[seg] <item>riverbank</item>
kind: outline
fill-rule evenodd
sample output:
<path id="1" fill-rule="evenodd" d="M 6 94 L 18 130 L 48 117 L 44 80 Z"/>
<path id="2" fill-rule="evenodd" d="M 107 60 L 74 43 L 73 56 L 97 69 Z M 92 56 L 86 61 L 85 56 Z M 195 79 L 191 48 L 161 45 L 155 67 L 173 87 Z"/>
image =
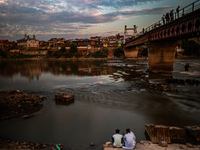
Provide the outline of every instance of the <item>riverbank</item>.
<path id="1" fill-rule="evenodd" d="M 200 149 L 200 145 L 193 145 L 189 143 L 183 144 L 168 144 L 164 146 L 160 144 L 160 145 L 158 144 L 154 144 L 150 141 L 140 141 L 140 142 L 136 144 L 135 149 L 138 150 L 179 150 L 183 149 L 188 150 L 198 150 Z M 104 144 L 103 149 L 104 150 L 123 150 L 125 149 L 119 148 L 114 148 L 111 144 L 111 142 L 106 142 L 106 144 Z"/>
<path id="2" fill-rule="evenodd" d="M 75 58 L 56 58 L 50 57 L 48 58 L 44 56 L 40 57 L 36 57 L 28 58 L 14 58 L 16 59 L 12 58 L 13 59 L 9 58 L 0 58 L 0 60 L 17 60 L 21 61 L 28 60 L 43 60 L 58 61 L 101 61 L 116 60 L 124 60 L 131 61 L 144 60 L 148 60 L 148 57 L 144 57 L 130 58 L 124 58 L 120 57 L 120 58 L 115 57 L 109 58 L 92 58 L 94 57 L 85 58 L 83 57 L 79 58 L 73 57 Z"/>
<path id="3" fill-rule="evenodd" d="M 32 115 L 32 113 L 36 112 L 42 109 L 42 104 L 40 104 L 44 99 L 44 97 L 33 94 L 25 93 L 18 90 L 14 90 L 16 91 L 4 92 L 6 91 L 1 91 L 0 94 L 0 109 L 1 111 L 0 116 L 0 120 L 5 120 L 9 119 L 18 118 L 22 117 L 23 119 L 27 119 L 31 117 Z"/>
<path id="4" fill-rule="evenodd" d="M 58 145 L 60 149 L 63 149 L 63 145 L 62 144 L 58 144 L 42 143 L 38 143 L 30 142 L 24 141 L 26 142 L 13 141 L 9 139 L 1 137 L 0 138 L 0 150 L 18 149 L 27 149 L 25 150 L 30 149 L 28 150 L 33 149 L 38 149 L 42 150 L 49 149 L 53 150 L 57 149 Z M 66 147 L 65 150 L 67 150 Z"/>
<path id="5" fill-rule="evenodd" d="M 0 121 L 17 118 L 28 119 L 32 117 L 32 113 L 34 113 L 42 109 L 43 104 L 39 104 L 45 99 L 45 97 L 33 94 L 25 93 L 18 90 L 14 90 L 16 91 L 8 91 L 10 92 L 5 91 L 1 91 L 0 94 Z M 8 139 L 9 138 L 0 137 L 0 149 L 55 149 L 59 146 L 62 150 L 63 146 L 64 145 L 58 144 L 58 145 L 47 143 L 37 143 L 25 141 L 21 142 Z"/>
<path id="6" fill-rule="evenodd" d="M 51 58 L 43 57 L 33 57 L 31 58 L 17 58 L 13 59 L 5 58 L 0 58 L 0 60 L 18 60 L 22 61 L 27 60 L 43 60 L 58 61 L 99 61 L 114 60 L 123 60 L 123 58 L 55 58 L 49 57 Z"/>

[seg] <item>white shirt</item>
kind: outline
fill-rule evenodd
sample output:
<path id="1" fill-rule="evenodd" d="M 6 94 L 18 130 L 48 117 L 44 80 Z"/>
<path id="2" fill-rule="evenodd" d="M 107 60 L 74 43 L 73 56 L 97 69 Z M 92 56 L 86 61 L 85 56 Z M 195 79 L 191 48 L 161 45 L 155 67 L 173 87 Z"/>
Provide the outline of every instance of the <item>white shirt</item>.
<path id="1" fill-rule="evenodd" d="M 122 140 L 123 136 L 120 134 L 115 134 L 113 135 L 114 141 L 113 145 L 116 147 L 122 147 Z"/>
<path id="2" fill-rule="evenodd" d="M 123 148 L 133 149 L 135 146 L 136 142 L 136 138 L 134 134 L 132 133 L 134 132 L 131 132 L 124 135 L 125 148 L 124 146 Z"/>

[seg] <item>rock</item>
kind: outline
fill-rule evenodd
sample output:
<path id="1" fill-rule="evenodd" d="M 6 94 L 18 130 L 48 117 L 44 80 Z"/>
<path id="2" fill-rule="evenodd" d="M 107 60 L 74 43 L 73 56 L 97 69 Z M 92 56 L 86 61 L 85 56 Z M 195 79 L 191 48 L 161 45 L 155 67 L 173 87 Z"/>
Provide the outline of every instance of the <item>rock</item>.
<path id="1" fill-rule="evenodd" d="M 31 116 L 29 115 L 25 115 L 21 118 L 25 119 L 29 119 Z"/>
<path id="2" fill-rule="evenodd" d="M 107 144 L 105 145 L 111 146 L 112 144 L 113 143 L 109 141 L 105 143 Z"/>
<path id="3" fill-rule="evenodd" d="M 190 143 L 186 143 L 186 146 L 189 148 L 194 148 L 194 146 Z"/>
<path id="4" fill-rule="evenodd" d="M 44 149 L 46 147 L 48 146 L 45 144 L 43 144 Z"/>
<path id="5" fill-rule="evenodd" d="M 18 146 L 18 149 L 22 149 L 22 147 L 20 146 Z"/>
<path id="6" fill-rule="evenodd" d="M 94 146 L 96 145 L 92 142 L 91 141 L 90 146 Z"/>
<path id="7" fill-rule="evenodd" d="M 150 141 L 146 141 L 142 140 L 141 139 L 140 144 L 149 144 L 149 145 L 153 143 Z"/>
<path id="8" fill-rule="evenodd" d="M 184 145 L 180 145 L 179 148 L 180 149 L 186 149 L 188 148 Z"/>
<path id="9" fill-rule="evenodd" d="M 112 142 L 109 141 L 107 142 L 104 144 L 103 143 L 103 148 L 113 147 Z"/>
<path id="10" fill-rule="evenodd" d="M 61 92 L 56 94 L 55 95 L 55 100 L 58 101 L 65 102 L 74 101 L 74 95 L 72 94 Z"/>
<path id="11" fill-rule="evenodd" d="M 62 149 L 64 146 L 62 144 L 58 144 L 58 146 Z"/>
<path id="12" fill-rule="evenodd" d="M 159 144 L 159 146 L 163 147 L 167 147 L 168 145 L 166 141 L 161 141 Z"/>
<path id="13" fill-rule="evenodd" d="M 51 147 L 51 150 L 57 150 L 53 147 Z"/>

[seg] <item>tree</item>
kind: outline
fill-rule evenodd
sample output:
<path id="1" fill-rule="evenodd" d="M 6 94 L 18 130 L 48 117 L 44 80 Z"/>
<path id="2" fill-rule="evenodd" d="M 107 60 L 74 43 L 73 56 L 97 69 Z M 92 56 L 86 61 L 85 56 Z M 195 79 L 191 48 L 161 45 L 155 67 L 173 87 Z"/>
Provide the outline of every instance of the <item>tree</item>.
<path id="1" fill-rule="evenodd" d="M 182 47 L 184 50 L 184 54 L 186 55 L 190 55 L 188 56 L 193 55 L 199 56 L 200 54 L 200 45 L 195 42 L 196 41 L 190 40 L 183 40 L 182 43 Z"/>
<path id="2" fill-rule="evenodd" d="M 100 51 L 95 51 L 97 52 L 93 53 L 93 57 L 96 58 L 106 58 L 108 56 L 106 54 L 99 50 Z"/>
<path id="3" fill-rule="evenodd" d="M 54 51 L 54 57 L 59 58 L 63 55 L 62 54 L 60 51 L 56 51 L 55 53 Z"/>
<path id="4" fill-rule="evenodd" d="M 66 49 L 64 45 L 62 45 L 60 50 L 63 54 L 66 50 Z"/>
<path id="5" fill-rule="evenodd" d="M 51 49 L 50 51 L 49 49 L 47 52 L 48 55 L 51 55 L 52 53 Z"/>
<path id="6" fill-rule="evenodd" d="M 68 52 L 65 52 L 64 55 L 65 58 L 70 58 L 74 56 L 70 53 Z"/>
<path id="7" fill-rule="evenodd" d="M 119 57 L 125 56 L 124 55 L 124 50 L 123 52 L 122 48 L 117 48 L 119 49 L 114 50 L 114 56 Z"/>
<path id="8" fill-rule="evenodd" d="M 72 53 L 76 53 L 78 51 L 77 46 L 75 43 L 71 43 L 70 46 L 70 52 Z"/>
<path id="9" fill-rule="evenodd" d="M 107 57 L 108 55 L 109 50 L 106 48 L 102 48 L 101 50 Z"/>
<path id="10" fill-rule="evenodd" d="M 0 56 L 5 57 L 6 57 L 6 53 L 2 50 L 0 48 Z"/>

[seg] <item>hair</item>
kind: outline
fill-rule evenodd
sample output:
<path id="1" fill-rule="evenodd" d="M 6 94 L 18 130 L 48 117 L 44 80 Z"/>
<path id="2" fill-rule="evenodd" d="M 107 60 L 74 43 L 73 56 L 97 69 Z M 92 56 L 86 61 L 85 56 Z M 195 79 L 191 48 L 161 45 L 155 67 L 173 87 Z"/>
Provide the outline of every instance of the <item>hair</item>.
<path id="1" fill-rule="evenodd" d="M 126 130 L 129 134 L 130 130 L 128 127 Z"/>
<path id="2" fill-rule="evenodd" d="M 117 134 L 118 133 L 121 131 L 118 129 L 115 130 Z"/>

